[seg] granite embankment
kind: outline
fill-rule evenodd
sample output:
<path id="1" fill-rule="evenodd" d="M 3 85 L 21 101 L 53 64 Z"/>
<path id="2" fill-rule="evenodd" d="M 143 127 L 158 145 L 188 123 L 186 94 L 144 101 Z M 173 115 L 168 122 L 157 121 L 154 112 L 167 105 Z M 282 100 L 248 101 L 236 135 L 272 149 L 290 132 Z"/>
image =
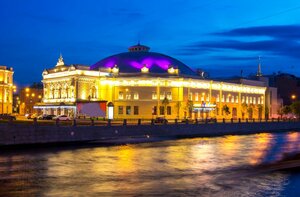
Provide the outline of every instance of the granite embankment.
<path id="1" fill-rule="evenodd" d="M 161 137 L 179 138 L 184 137 L 202 137 L 226 135 L 239 135 L 263 132 L 292 131 L 300 129 L 300 121 L 295 122 L 273 122 L 239 123 L 221 123 L 199 124 L 180 124 L 158 125 L 130 125 L 122 126 L 124 125 L 114 126 L 58 126 L 52 125 L 48 126 L 34 125 L 8 124 L 0 124 L 0 146 L 14 145 L 31 144 L 64 143 L 77 142 L 104 142 L 107 140 L 116 139 L 120 140 L 132 137 L 141 137 L 146 136 L 150 138 Z"/>

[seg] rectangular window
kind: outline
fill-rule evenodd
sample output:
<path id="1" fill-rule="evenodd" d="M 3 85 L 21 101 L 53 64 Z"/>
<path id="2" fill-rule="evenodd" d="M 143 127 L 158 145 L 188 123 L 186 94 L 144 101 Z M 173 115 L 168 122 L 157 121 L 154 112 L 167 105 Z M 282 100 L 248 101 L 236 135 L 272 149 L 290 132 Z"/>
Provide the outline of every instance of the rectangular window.
<path id="1" fill-rule="evenodd" d="M 220 102 L 220 98 L 218 94 L 216 97 L 216 102 Z"/>
<path id="2" fill-rule="evenodd" d="M 168 100 L 172 100 L 172 93 L 171 92 L 167 92 L 166 95 L 166 96 Z"/>
<path id="3" fill-rule="evenodd" d="M 171 106 L 167 106 L 167 115 L 171 115 Z"/>
<path id="4" fill-rule="evenodd" d="M 157 115 L 157 106 L 154 106 L 152 110 L 152 115 Z"/>
<path id="5" fill-rule="evenodd" d="M 123 114 L 123 106 L 119 106 L 118 109 L 118 114 L 121 115 Z"/>
<path id="6" fill-rule="evenodd" d="M 152 92 L 152 99 L 157 99 L 157 92 Z"/>
<path id="7" fill-rule="evenodd" d="M 126 100 L 130 100 L 131 98 L 131 93 L 129 92 L 127 93 L 126 94 Z"/>
<path id="8" fill-rule="evenodd" d="M 190 100 L 193 100 L 193 93 L 190 92 L 188 96 L 189 101 Z"/>
<path id="9" fill-rule="evenodd" d="M 198 101 L 199 99 L 199 94 L 197 93 L 195 93 L 195 101 Z"/>
<path id="10" fill-rule="evenodd" d="M 163 100 L 165 97 L 166 96 L 165 93 L 161 93 L 160 96 L 160 100 Z"/>
<path id="11" fill-rule="evenodd" d="M 124 96 L 122 91 L 120 91 L 118 97 L 118 99 L 122 100 L 123 98 L 124 100 Z"/>
<path id="12" fill-rule="evenodd" d="M 258 97 L 258 104 L 260 104 L 260 97 Z"/>
<path id="13" fill-rule="evenodd" d="M 134 95 L 134 100 L 138 100 L 139 99 L 139 95 L 138 92 L 135 92 Z"/>
<path id="14" fill-rule="evenodd" d="M 160 111 L 160 115 L 164 115 L 164 106 L 161 106 L 159 107 Z"/>
<path id="15" fill-rule="evenodd" d="M 236 103 L 240 102 L 239 101 L 239 97 L 237 95 L 236 97 Z"/>
<path id="16" fill-rule="evenodd" d="M 242 96 L 242 103 L 245 103 L 245 98 L 246 97 Z"/>
<path id="17" fill-rule="evenodd" d="M 139 107 L 138 106 L 134 106 L 134 115 L 138 115 L 139 113 Z"/>
<path id="18" fill-rule="evenodd" d="M 235 99 L 234 100 L 234 96 L 231 97 L 231 102 L 234 103 Z"/>
<path id="19" fill-rule="evenodd" d="M 225 100 L 225 96 L 223 94 L 222 96 L 222 102 L 226 101 Z"/>
<path id="20" fill-rule="evenodd" d="M 246 103 L 247 105 L 249 101 L 249 97 L 247 95 L 246 99 Z"/>
<path id="21" fill-rule="evenodd" d="M 256 97 L 253 97 L 253 104 L 256 104 Z"/>
<path id="22" fill-rule="evenodd" d="M 252 97 L 249 98 L 249 103 L 252 103 Z"/>
<path id="23" fill-rule="evenodd" d="M 126 115 L 130 115 L 131 113 L 131 106 L 126 106 Z"/>

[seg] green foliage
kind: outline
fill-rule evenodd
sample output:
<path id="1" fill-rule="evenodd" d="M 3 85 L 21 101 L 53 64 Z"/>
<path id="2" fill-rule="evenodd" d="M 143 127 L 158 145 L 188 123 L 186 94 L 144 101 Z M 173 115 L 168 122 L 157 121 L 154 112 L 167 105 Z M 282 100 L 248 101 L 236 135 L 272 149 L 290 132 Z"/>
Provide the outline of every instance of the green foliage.
<path id="1" fill-rule="evenodd" d="M 162 103 L 165 107 L 166 106 L 169 104 L 169 101 L 167 97 L 164 97 L 163 101 L 162 99 Z"/>
<path id="2" fill-rule="evenodd" d="M 288 105 L 282 107 L 282 113 L 286 115 L 287 114 L 288 114 L 292 112 L 291 106 L 286 106 Z"/>
<path id="3" fill-rule="evenodd" d="M 231 114 L 230 113 L 229 107 L 225 104 L 222 108 L 222 111 L 227 115 Z"/>
<path id="4" fill-rule="evenodd" d="M 192 100 L 188 100 L 186 106 L 188 111 L 191 113 L 193 109 L 193 101 Z"/>
<path id="5" fill-rule="evenodd" d="M 295 101 L 297 102 L 292 103 L 290 106 L 292 112 L 299 117 L 300 117 L 300 101 Z"/>

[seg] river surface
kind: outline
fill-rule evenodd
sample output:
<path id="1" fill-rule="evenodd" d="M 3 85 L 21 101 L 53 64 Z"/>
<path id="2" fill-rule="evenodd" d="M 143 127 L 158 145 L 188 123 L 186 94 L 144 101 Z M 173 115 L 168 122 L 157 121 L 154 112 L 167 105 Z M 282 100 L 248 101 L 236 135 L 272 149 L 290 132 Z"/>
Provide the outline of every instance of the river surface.
<path id="1" fill-rule="evenodd" d="M 102 147 L 91 146 L 87 147 L 39 148 L 20 150 L 1 150 L 0 157 L 0 196 L 220 196 L 224 197 L 231 196 L 300 196 L 300 172 L 288 171 L 257 173 L 254 167 L 260 164 L 278 161 L 286 154 L 300 152 L 300 133 L 295 132 L 272 134 L 266 133 L 251 135 L 185 139 L 126 145 Z"/>

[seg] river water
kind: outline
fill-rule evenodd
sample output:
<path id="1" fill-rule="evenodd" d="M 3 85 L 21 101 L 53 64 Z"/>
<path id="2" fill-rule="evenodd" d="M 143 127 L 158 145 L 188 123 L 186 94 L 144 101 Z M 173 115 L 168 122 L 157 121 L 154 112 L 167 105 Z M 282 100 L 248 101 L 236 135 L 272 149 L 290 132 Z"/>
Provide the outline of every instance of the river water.
<path id="1" fill-rule="evenodd" d="M 300 133 L 294 132 L 272 134 L 266 133 L 251 135 L 185 139 L 138 144 L 103 147 L 83 147 L 45 148 L 18 150 L 1 150 L 0 157 L 0 196 L 220 196 L 224 197 L 231 196 L 300 196 L 300 172 L 275 172 L 257 173 L 254 167 L 260 164 L 280 160 L 285 154 L 300 152 Z"/>

